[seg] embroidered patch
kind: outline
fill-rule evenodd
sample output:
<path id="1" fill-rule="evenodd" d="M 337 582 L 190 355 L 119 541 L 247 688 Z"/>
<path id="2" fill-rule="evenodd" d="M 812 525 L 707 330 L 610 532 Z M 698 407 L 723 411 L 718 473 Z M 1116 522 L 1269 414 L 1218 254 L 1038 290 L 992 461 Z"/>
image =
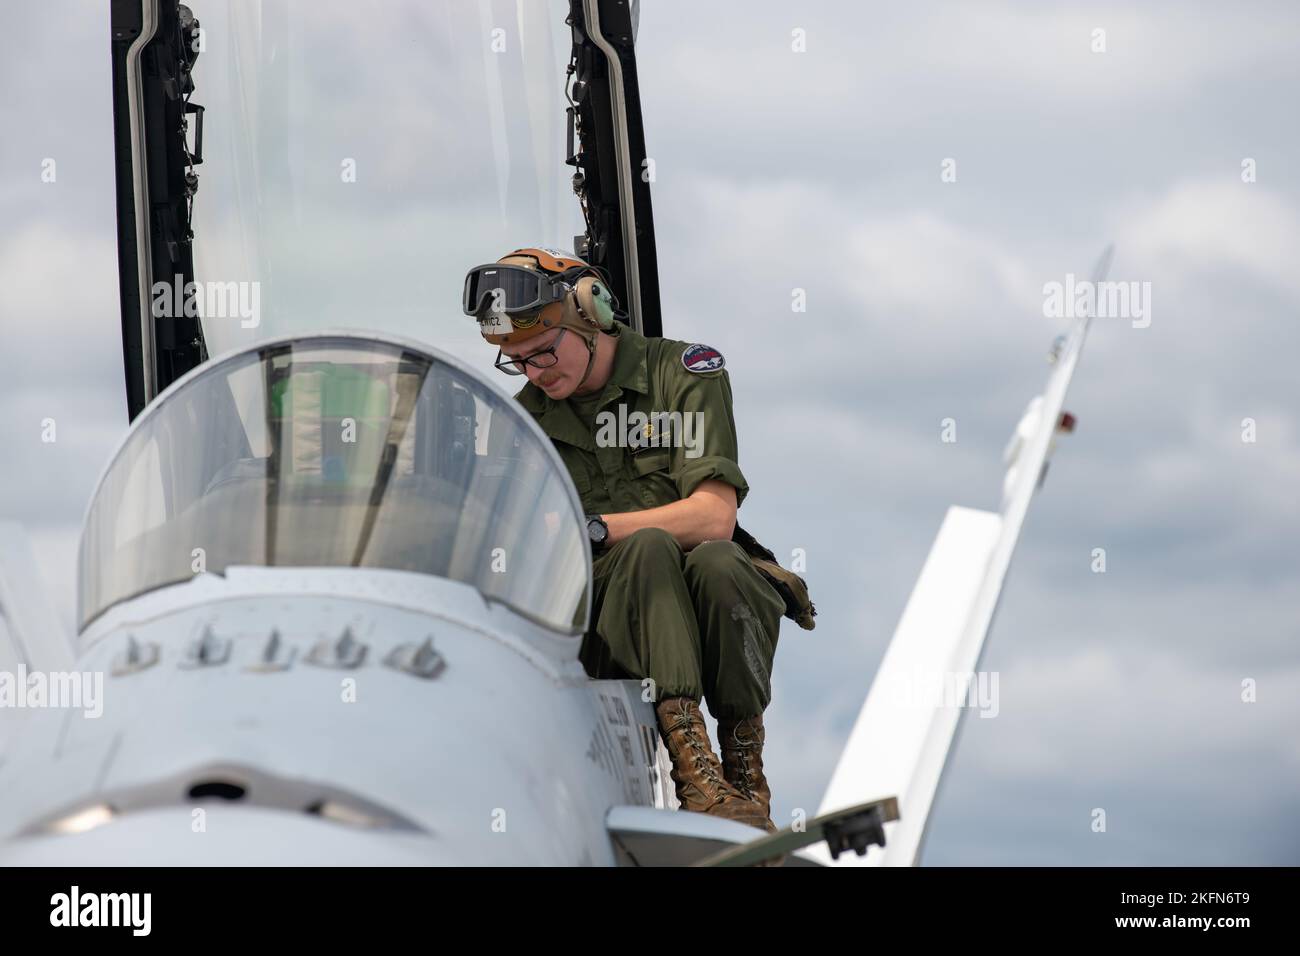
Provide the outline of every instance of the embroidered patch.
<path id="1" fill-rule="evenodd" d="M 725 366 L 725 360 L 722 354 L 712 347 L 701 344 L 692 344 L 685 349 L 682 355 L 682 364 L 689 371 L 696 373 L 712 372 L 721 369 Z"/>
<path id="2" fill-rule="evenodd" d="M 503 335 L 510 334 L 513 330 L 510 322 L 505 315 L 497 311 L 488 311 L 479 321 L 482 336 L 495 335 Z"/>

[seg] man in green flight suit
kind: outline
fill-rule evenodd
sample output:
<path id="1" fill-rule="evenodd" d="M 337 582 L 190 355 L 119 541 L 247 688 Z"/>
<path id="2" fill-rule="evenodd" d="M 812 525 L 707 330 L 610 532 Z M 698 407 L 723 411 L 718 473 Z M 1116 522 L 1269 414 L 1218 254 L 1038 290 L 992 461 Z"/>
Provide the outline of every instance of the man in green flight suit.
<path id="1" fill-rule="evenodd" d="M 528 247 L 470 271 L 465 283 L 464 310 L 478 318 L 484 339 L 499 347 L 497 368 L 530 380 L 515 397 L 553 440 L 573 479 L 588 517 L 594 552 L 593 624 L 583 641 L 580 657 L 590 677 L 651 679 L 660 731 L 674 766 L 672 777 L 681 806 L 775 831 L 770 815 L 770 790 L 763 772 L 764 712 L 771 698 L 770 675 L 785 601 L 732 539 L 738 509 L 749 489 L 738 463 L 730 384 L 722 355 L 708 346 L 643 336 L 615 319 L 612 296 L 597 271 L 571 253 Z M 702 696 L 717 720 L 722 759 L 714 754 L 699 706 Z"/>

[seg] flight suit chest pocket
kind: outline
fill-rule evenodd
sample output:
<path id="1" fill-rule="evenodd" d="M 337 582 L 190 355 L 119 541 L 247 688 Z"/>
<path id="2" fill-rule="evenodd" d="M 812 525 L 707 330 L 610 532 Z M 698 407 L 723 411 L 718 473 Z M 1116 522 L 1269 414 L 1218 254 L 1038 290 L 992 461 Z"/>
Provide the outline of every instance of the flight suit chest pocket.
<path id="1" fill-rule="evenodd" d="M 562 451 L 561 456 L 564 460 L 567 469 L 580 498 L 585 501 L 591 493 L 593 485 L 588 469 L 583 461 L 575 455 L 566 454 Z"/>
<path id="2" fill-rule="evenodd" d="M 585 499 L 591 491 L 592 487 L 592 483 L 590 478 L 585 469 L 579 468 L 570 471 L 570 475 L 574 482 L 575 486 L 580 498 Z"/>
<path id="3" fill-rule="evenodd" d="M 665 471 L 671 466 L 671 450 L 667 448 L 653 448 L 634 453 L 631 457 L 633 474 L 638 477 L 642 477 L 658 471 Z"/>
<path id="4" fill-rule="evenodd" d="M 671 450 L 667 448 L 656 448 L 639 451 L 631 456 L 631 471 L 633 478 L 634 491 L 642 506 L 646 508 L 656 507 L 679 500 L 676 485 L 670 473 L 672 458 Z"/>

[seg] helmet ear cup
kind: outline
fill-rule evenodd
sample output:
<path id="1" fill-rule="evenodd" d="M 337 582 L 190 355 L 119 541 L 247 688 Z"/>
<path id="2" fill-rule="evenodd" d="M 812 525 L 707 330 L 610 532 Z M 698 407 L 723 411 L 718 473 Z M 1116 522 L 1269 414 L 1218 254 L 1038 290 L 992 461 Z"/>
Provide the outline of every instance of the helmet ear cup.
<path id="1" fill-rule="evenodd" d="M 615 308 L 613 296 L 604 280 L 597 276 L 588 276 L 581 277 L 575 284 L 573 296 L 579 309 L 598 329 L 605 330 L 612 328 L 615 320 Z"/>

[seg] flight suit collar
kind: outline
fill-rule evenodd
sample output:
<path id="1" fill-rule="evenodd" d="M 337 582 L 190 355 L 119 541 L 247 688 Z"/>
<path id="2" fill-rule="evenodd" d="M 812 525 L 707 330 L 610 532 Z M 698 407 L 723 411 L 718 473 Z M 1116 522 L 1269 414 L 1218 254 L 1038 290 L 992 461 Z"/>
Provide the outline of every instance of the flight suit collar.
<path id="1" fill-rule="evenodd" d="M 530 382 L 515 397 L 533 415 L 550 438 L 594 452 L 596 448 L 593 434 L 581 421 L 569 401 L 552 399 Z M 610 376 L 601 394 L 598 409 L 622 396 L 625 389 L 645 394 L 649 392 L 649 377 L 647 365 L 647 339 L 629 327 L 619 326 L 618 346 Z"/>
<path id="2" fill-rule="evenodd" d="M 618 397 L 623 387 L 645 394 L 649 392 L 649 379 L 647 365 L 647 341 L 645 337 L 629 327 L 621 327 L 618 336 L 619 343 L 610 377 L 606 385 L 605 393 L 609 395 L 612 385 L 620 388 L 612 397 Z"/>

